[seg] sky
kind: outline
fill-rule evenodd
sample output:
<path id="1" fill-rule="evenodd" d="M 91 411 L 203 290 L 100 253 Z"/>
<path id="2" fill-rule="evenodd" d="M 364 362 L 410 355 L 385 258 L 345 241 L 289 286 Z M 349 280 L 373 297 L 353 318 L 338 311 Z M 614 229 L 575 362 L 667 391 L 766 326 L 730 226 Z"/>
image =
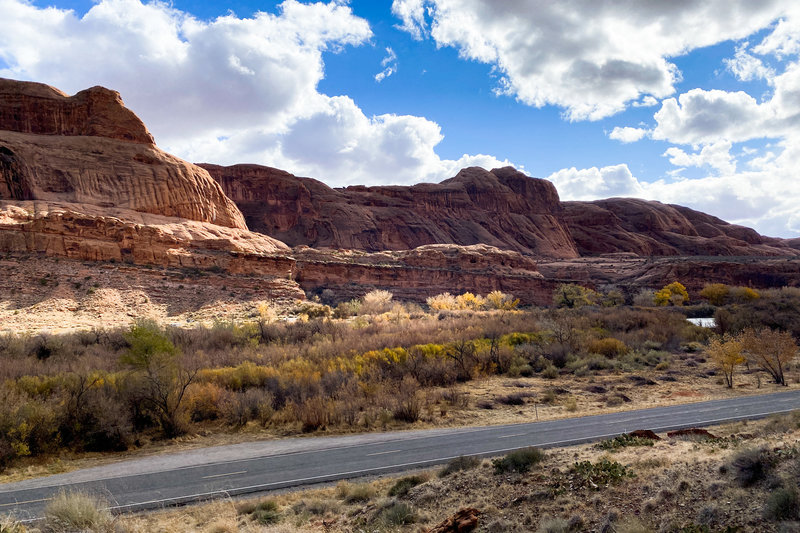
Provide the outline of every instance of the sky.
<path id="1" fill-rule="evenodd" d="M 171 3 L 134 0 L 0 0 L 0 77 L 48 83 L 70 94 L 98 84 L 119 91 L 128 107 L 143 119 L 161 148 L 193 162 L 265 164 L 321 180 L 331 186 L 437 182 L 453 176 L 464 166 L 513 166 L 532 176 L 553 180 L 563 201 L 629 196 L 685 205 L 773 236 L 800 237 L 800 3 L 795 0 L 558 0 L 377 0 L 327 1 L 175 0 Z"/>

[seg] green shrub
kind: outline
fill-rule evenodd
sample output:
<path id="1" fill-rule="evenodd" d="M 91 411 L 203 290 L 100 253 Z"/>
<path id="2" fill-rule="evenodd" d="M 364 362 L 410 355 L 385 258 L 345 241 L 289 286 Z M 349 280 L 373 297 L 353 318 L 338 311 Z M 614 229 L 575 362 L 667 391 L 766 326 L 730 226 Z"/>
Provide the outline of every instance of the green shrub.
<path id="1" fill-rule="evenodd" d="M 533 447 L 529 447 L 511 452 L 504 457 L 492 461 L 496 475 L 510 472 L 524 473 L 529 471 L 531 467 L 542 461 L 546 457 L 543 451 Z"/>
<path id="2" fill-rule="evenodd" d="M 770 494 L 766 502 L 764 510 L 764 516 L 768 519 L 777 521 L 780 520 L 791 520 L 797 518 L 800 510 L 800 499 L 796 487 L 781 487 Z"/>
<path id="3" fill-rule="evenodd" d="M 408 476 L 398 479 L 388 492 L 388 496 L 393 497 L 401 497 L 406 495 L 410 489 L 427 481 L 427 477 L 420 475 L 414 475 L 412 476 Z"/>
<path id="4" fill-rule="evenodd" d="M 615 461 L 611 461 L 604 459 L 596 463 L 589 461 L 576 462 L 570 469 L 573 479 L 574 485 L 586 487 L 590 488 L 594 490 L 598 490 L 611 484 L 617 483 L 627 477 L 633 477 L 632 472 L 623 465 Z"/>
<path id="5" fill-rule="evenodd" d="M 111 533 L 115 530 L 113 524 L 114 520 L 108 509 L 104 509 L 105 504 L 98 499 L 85 493 L 77 492 L 60 492 L 46 505 L 43 531 L 50 533 L 69 533 L 77 531 L 90 531 L 94 533 Z"/>
<path id="6" fill-rule="evenodd" d="M 439 477 L 445 477 L 456 472 L 470 470 L 476 468 L 481 464 L 481 460 L 479 458 L 468 456 L 460 456 L 449 461 L 439 473 Z"/>
<path id="7" fill-rule="evenodd" d="M 636 446 L 654 446 L 654 440 L 642 437 L 633 436 L 629 434 L 623 434 L 613 438 L 602 441 L 596 444 L 594 447 L 605 450 L 615 450 L 623 447 Z"/>

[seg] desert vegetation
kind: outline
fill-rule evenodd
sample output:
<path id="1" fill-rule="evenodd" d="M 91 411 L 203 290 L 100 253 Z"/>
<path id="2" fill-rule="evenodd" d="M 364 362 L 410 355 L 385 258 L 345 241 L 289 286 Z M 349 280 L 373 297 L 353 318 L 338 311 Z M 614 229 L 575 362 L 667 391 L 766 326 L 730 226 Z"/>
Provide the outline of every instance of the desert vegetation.
<path id="1" fill-rule="evenodd" d="M 140 321 L 126 329 L 98 329 L 65 335 L 0 336 L 0 400 L 6 408 L 0 413 L 0 466 L 7 467 L 23 458 L 54 457 L 64 450 L 112 452 L 135 448 L 146 442 L 198 432 L 264 431 L 279 435 L 325 431 L 362 431 L 403 427 L 409 424 L 434 424 L 469 406 L 489 410 L 499 406 L 524 406 L 533 400 L 544 405 L 560 404 L 566 414 L 578 410 L 576 397 L 557 385 L 565 379 L 592 380 L 598 376 L 628 375 L 632 386 L 656 384 L 648 375 L 658 371 L 665 382 L 683 379 L 674 369 L 679 363 L 689 369 L 709 359 L 720 364 L 720 385 L 732 386 L 734 369 L 747 361 L 752 371 L 784 385 L 796 351 L 790 317 L 782 317 L 776 306 L 800 300 L 800 290 L 763 291 L 758 298 L 713 297 L 703 304 L 658 306 L 651 298 L 650 307 L 623 306 L 624 298 L 611 288 L 600 292 L 570 284 L 555 291 L 553 308 L 520 310 L 516 298 L 498 291 L 484 296 L 442 294 L 429 299 L 428 308 L 395 301 L 388 291 L 374 291 L 357 300 L 331 305 L 313 301 L 297 304 L 293 318 L 278 320 L 267 306 L 253 320 L 187 329 Z M 493 403 L 478 401 L 458 389 L 459 384 L 496 377 L 553 383 L 539 395 L 522 388 L 496 397 Z M 713 331 L 690 324 L 684 318 L 699 308 L 730 319 L 718 329 L 729 336 L 715 339 Z M 626 394 L 588 383 L 583 390 L 604 395 L 606 407 L 618 407 L 630 401 Z M 728 347 L 736 341 L 741 357 L 714 355 L 720 347 Z M 782 349 L 775 360 L 773 347 Z M 781 320 L 788 328 L 774 327 Z"/>

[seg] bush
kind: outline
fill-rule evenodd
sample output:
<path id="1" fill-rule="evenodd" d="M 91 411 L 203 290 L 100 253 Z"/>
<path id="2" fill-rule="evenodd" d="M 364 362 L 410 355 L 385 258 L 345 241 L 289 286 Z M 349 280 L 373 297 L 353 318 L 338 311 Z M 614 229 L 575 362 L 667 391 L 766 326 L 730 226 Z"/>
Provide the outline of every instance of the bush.
<path id="1" fill-rule="evenodd" d="M 388 490 L 388 496 L 393 497 L 401 497 L 406 495 L 410 489 L 427 481 L 427 477 L 420 475 L 414 475 L 401 478 L 395 482 L 395 484 Z"/>
<path id="2" fill-rule="evenodd" d="M 415 523 L 418 519 L 417 515 L 408 504 L 401 502 L 392 502 L 379 513 L 380 521 L 389 526 L 401 526 Z"/>
<path id="3" fill-rule="evenodd" d="M 633 477 L 633 474 L 623 465 L 615 461 L 611 461 L 604 459 L 596 463 L 589 461 L 576 462 L 570 469 L 575 486 L 579 486 L 588 487 L 594 490 L 598 490 L 611 484 L 619 482 L 627 477 Z"/>
<path id="4" fill-rule="evenodd" d="M 542 519 L 536 533 L 570 533 L 570 527 L 569 523 L 566 519 L 546 517 Z"/>
<path id="5" fill-rule="evenodd" d="M 630 435 L 631 434 L 623 434 L 610 439 L 599 442 L 595 445 L 597 448 L 607 450 L 615 450 L 623 447 L 636 446 L 653 446 L 654 442 L 652 439 Z"/>
<path id="6" fill-rule="evenodd" d="M 370 500 L 374 495 L 374 491 L 369 484 L 358 484 L 354 485 L 347 482 L 341 482 L 337 485 L 336 490 L 337 496 L 346 503 L 350 504 L 355 503 L 362 503 Z"/>
<path id="7" fill-rule="evenodd" d="M 274 500 L 269 499 L 253 504 L 245 504 L 239 507 L 239 513 L 248 515 L 253 520 L 263 525 L 274 524 L 280 520 L 280 511 L 278 505 Z"/>
<path id="8" fill-rule="evenodd" d="M 46 506 L 44 514 L 44 531 L 48 533 L 68 533 L 78 531 L 90 531 L 94 533 L 112 533 L 114 529 L 113 525 L 114 519 L 102 501 L 85 493 L 77 492 L 59 492 Z"/>
<path id="9" fill-rule="evenodd" d="M 610 358 L 623 355 L 628 352 L 628 347 L 621 341 L 611 337 L 594 340 L 589 343 L 588 350 L 591 353 L 599 354 Z"/>
<path id="10" fill-rule="evenodd" d="M 449 461 L 439 473 L 439 477 L 445 477 L 456 472 L 464 471 L 473 469 L 477 467 L 481 464 L 481 460 L 477 457 L 465 456 L 460 456 Z"/>
<path id="11" fill-rule="evenodd" d="M 384 290 L 378 290 L 376 289 L 364 295 L 361 301 L 360 311 L 365 314 L 378 314 L 386 312 L 391 309 L 391 303 L 393 296 L 391 292 Z"/>
<path id="12" fill-rule="evenodd" d="M 527 473 L 531 467 L 541 462 L 545 457 L 545 453 L 534 447 L 528 447 L 508 453 L 505 457 L 493 460 L 492 464 L 494 468 L 495 474 L 501 474 L 509 472 Z"/>
<path id="13" fill-rule="evenodd" d="M 778 521 L 779 520 L 789 520 L 796 519 L 800 510 L 800 500 L 796 487 L 781 487 L 770 494 L 765 504 L 764 515 L 767 519 Z"/>
<path id="14" fill-rule="evenodd" d="M 769 459 L 767 451 L 762 449 L 748 449 L 740 452 L 735 456 L 731 462 L 731 466 L 735 479 L 740 486 L 745 487 L 751 486 L 765 478 L 771 467 L 771 462 Z"/>

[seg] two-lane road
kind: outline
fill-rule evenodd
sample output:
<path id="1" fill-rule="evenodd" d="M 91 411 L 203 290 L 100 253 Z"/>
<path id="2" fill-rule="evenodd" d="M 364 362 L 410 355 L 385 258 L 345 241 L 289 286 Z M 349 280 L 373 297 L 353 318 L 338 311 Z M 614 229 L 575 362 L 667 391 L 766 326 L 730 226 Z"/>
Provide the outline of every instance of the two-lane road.
<path id="1" fill-rule="evenodd" d="M 103 495 L 117 511 L 148 509 L 226 495 L 231 496 L 397 471 L 442 463 L 461 455 L 489 456 L 528 446 L 548 447 L 573 444 L 606 438 L 637 429 L 660 431 L 760 417 L 800 409 L 800 390 L 779 393 L 533 423 L 457 429 L 411 431 L 338 437 L 300 438 L 217 447 L 135 460 L 22 482 L 0 485 L 0 514 L 10 513 L 23 519 L 40 517 L 48 500 L 61 489 L 79 490 Z"/>

